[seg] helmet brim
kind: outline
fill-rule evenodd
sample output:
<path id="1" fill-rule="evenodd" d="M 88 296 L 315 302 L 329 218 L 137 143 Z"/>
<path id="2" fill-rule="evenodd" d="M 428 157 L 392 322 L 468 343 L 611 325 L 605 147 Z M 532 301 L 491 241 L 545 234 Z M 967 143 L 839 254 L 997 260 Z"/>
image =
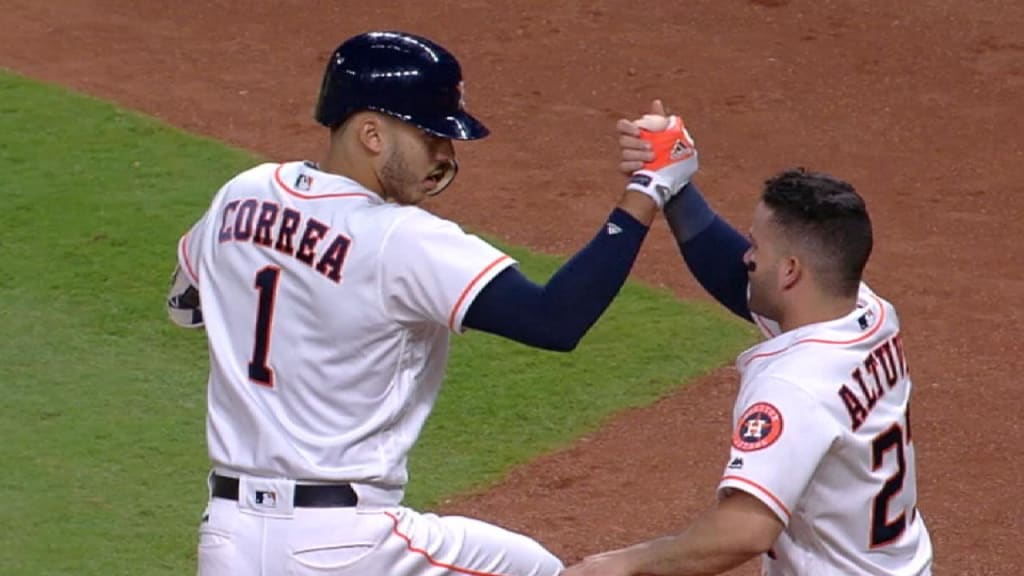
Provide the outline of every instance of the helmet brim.
<path id="1" fill-rule="evenodd" d="M 466 112 L 460 110 L 457 114 L 436 118 L 410 120 L 423 129 L 438 136 L 455 140 L 474 140 L 486 137 L 491 132 L 484 124 Z"/>

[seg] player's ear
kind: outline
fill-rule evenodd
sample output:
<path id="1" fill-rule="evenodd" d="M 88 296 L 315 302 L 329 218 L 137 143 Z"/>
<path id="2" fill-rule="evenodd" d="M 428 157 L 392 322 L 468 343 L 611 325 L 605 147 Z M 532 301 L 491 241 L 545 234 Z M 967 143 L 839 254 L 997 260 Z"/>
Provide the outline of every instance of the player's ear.
<path id="1" fill-rule="evenodd" d="M 786 290 L 791 288 L 797 283 L 804 273 L 804 266 L 799 257 L 793 255 L 783 258 L 781 264 L 778 268 L 778 275 L 779 285 L 782 290 Z"/>
<path id="2" fill-rule="evenodd" d="M 354 120 L 353 127 L 355 131 L 355 136 L 363 147 L 370 153 L 374 155 L 382 154 L 386 146 L 387 134 L 386 136 L 387 127 L 384 118 L 377 114 L 363 112 L 365 113 L 358 113 Z"/>

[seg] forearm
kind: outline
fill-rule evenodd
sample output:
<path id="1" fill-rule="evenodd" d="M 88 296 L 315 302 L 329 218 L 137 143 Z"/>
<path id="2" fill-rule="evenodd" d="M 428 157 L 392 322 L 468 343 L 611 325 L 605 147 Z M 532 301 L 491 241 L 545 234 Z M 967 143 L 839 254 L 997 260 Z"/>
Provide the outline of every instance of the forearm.
<path id="1" fill-rule="evenodd" d="M 497 334 L 528 345 L 546 349 L 564 351 L 572 350 L 610 304 L 627 278 L 648 230 L 647 226 L 621 208 L 616 208 L 590 242 L 558 270 L 544 286 L 533 284 L 514 269 L 506 270 L 484 288 L 468 310 L 464 323 L 467 327 Z"/>
<path id="2" fill-rule="evenodd" d="M 758 555 L 761 551 L 742 546 L 737 546 L 737 542 L 720 532 L 698 522 L 681 535 L 664 537 L 632 547 L 626 550 L 633 558 L 636 568 L 634 574 L 657 576 L 690 576 L 719 574 L 740 565 Z"/>
<path id="3" fill-rule="evenodd" d="M 683 576 L 720 574 L 770 550 L 785 526 L 771 509 L 750 494 L 738 491 L 727 496 L 681 534 L 658 539 L 626 548 L 618 552 L 624 573 L 634 575 Z"/>
<path id="4" fill-rule="evenodd" d="M 737 523 L 737 518 L 726 515 L 716 508 L 694 523 L 683 533 L 651 540 L 622 550 L 626 565 L 630 567 L 631 574 L 648 576 L 690 576 L 719 574 L 738 566 L 767 551 L 770 541 L 754 528 Z"/>
<path id="5" fill-rule="evenodd" d="M 746 238 L 720 217 L 709 207 L 697 187 L 691 183 L 666 205 L 665 215 L 680 251 L 690 271 L 707 292 L 736 315 L 747 320 L 751 320 L 747 302 L 747 272 L 743 258 L 750 245 Z"/>

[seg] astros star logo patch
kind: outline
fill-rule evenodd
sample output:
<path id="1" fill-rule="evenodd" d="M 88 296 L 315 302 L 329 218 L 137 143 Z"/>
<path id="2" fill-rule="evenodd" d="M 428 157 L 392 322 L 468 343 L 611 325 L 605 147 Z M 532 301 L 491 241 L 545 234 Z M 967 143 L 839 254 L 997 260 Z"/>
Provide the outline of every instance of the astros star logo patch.
<path id="1" fill-rule="evenodd" d="M 783 430 L 783 421 L 781 413 L 770 403 L 758 402 L 746 409 L 739 419 L 736 429 L 733 434 L 732 443 L 736 449 L 747 452 L 763 449 L 775 443 L 781 435 Z"/>

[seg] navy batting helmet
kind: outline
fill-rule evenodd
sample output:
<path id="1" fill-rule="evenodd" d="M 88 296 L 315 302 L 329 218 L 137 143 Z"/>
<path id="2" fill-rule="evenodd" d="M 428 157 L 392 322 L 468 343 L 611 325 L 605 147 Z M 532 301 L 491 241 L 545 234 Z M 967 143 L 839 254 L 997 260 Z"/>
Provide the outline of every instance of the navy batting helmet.
<path id="1" fill-rule="evenodd" d="M 384 113 L 413 124 L 431 133 L 451 139 L 470 140 L 486 137 L 490 130 L 464 110 L 462 70 L 455 57 L 442 47 L 428 39 L 403 32 L 384 31 L 364 33 L 346 40 L 335 50 L 327 64 L 320 91 L 315 116 L 318 122 L 329 127 L 338 126 L 356 111 L 369 110 Z"/>

